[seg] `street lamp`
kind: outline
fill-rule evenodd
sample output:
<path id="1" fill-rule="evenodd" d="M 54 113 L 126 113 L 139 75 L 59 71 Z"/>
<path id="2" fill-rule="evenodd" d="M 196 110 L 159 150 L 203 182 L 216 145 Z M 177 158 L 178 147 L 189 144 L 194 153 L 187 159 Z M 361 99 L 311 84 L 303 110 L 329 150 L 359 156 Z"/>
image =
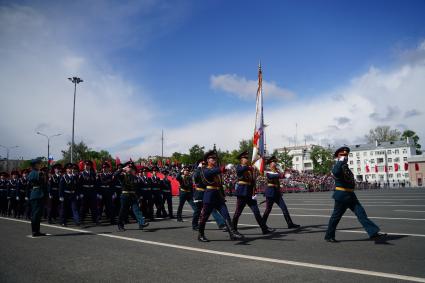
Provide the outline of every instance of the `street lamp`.
<path id="1" fill-rule="evenodd" d="M 47 154 L 47 159 L 48 165 L 48 169 L 50 169 L 50 164 L 49 160 L 50 152 L 50 139 L 54 137 L 62 135 L 61 134 L 61 133 L 53 135 L 51 135 L 49 136 L 40 132 L 37 132 L 37 134 L 43 136 L 47 138 L 47 143 L 48 141 L 47 147 L 48 145 Z"/>
<path id="2" fill-rule="evenodd" d="M 0 146 L 1 147 L 2 147 L 6 149 L 7 154 L 6 165 L 6 170 L 8 174 L 9 172 L 9 154 L 11 149 L 17 148 L 20 146 L 13 146 L 9 147 L 1 145 Z"/>
<path id="3" fill-rule="evenodd" d="M 76 85 L 84 81 L 78 77 L 71 77 L 73 78 L 68 78 L 74 85 L 74 91 L 73 110 L 73 114 L 72 133 L 72 137 L 71 150 L 71 154 L 70 161 L 72 164 L 73 160 L 73 156 L 74 140 L 74 134 L 75 116 L 75 110 L 76 92 Z"/>

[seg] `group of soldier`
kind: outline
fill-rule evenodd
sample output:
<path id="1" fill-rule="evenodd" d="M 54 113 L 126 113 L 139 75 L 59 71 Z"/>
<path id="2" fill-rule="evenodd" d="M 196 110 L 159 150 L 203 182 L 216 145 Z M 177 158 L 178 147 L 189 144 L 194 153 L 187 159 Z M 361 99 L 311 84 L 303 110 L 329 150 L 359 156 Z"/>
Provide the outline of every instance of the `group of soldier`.
<path id="1" fill-rule="evenodd" d="M 59 216 L 60 225 L 66 226 L 68 219 L 72 217 L 75 225 L 81 225 L 86 219 L 87 213 L 90 209 L 91 221 L 98 226 L 104 212 L 111 225 L 118 224 L 118 231 L 125 231 L 125 225 L 129 220 L 130 211 L 139 224 L 139 229 L 143 229 L 157 218 L 174 218 L 172 202 L 172 188 L 168 170 L 162 170 L 163 178 L 159 177 L 160 170 L 156 165 L 150 168 L 144 167 L 139 170 L 132 161 L 119 165 L 113 171 L 110 162 L 103 162 L 101 172 L 96 173 L 90 160 L 84 161 L 84 167 L 80 172 L 77 164 L 69 163 L 63 167 L 59 164 L 55 164 L 50 172 L 40 167 L 40 160 L 32 160 L 32 170 L 23 170 L 21 178 L 18 171 L 12 171 L 10 177 L 5 173 L 0 173 L 0 211 L 3 216 L 9 216 L 31 218 L 33 237 L 44 236 L 40 231 L 40 224 L 44 204 L 47 199 L 47 219 L 49 223 L 55 222 Z M 178 222 L 183 222 L 182 213 L 184 205 L 187 201 L 193 210 L 192 229 L 198 231 L 198 241 L 209 242 L 205 234 L 205 226 L 211 213 L 219 228 L 229 233 L 230 239 L 235 240 L 245 238 L 238 230 L 238 221 L 245 207 L 249 206 L 263 234 L 273 233 L 274 229 L 267 227 L 267 220 L 274 204 L 278 205 L 289 228 L 300 228 L 292 220 L 280 189 L 280 181 L 285 175 L 277 169 L 277 159 L 273 156 L 264 160 L 268 168 L 264 174 L 267 180 L 267 187 L 265 191 L 266 207 L 262 216 L 260 212 L 256 196 L 256 181 L 259 173 L 249 160 L 247 151 L 241 152 L 238 157 L 240 162 L 236 167 L 237 178 L 236 189 L 236 208 L 232 219 L 227 208 L 223 187 L 223 174 L 229 169 L 219 164 L 216 150 L 210 150 L 193 167 L 183 167 L 176 178 L 179 183 L 179 203 L 176 216 Z M 354 193 L 355 184 L 352 172 L 348 169 L 347 160 L 349 148 L 343 147 L 335 152 L 336 163 L 332 171 L 336 186 L 334 196 L 335 208 L 330 220 L 325 238 L 329 242 L 336 242 L 335 237 L 336 226 L 347 208 L 353 211 L 372 239 L 386 237 L 379 232 L 379 228 L 370 220 Z"/>

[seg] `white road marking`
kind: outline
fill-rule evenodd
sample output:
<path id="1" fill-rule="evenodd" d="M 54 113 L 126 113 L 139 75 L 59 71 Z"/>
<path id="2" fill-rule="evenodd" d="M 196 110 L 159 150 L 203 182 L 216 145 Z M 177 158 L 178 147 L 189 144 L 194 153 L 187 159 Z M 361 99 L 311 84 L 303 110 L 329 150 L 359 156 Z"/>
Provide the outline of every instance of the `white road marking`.
<path id="1" fill-rule="evenodd" d="M 43 226 L 69 231 L 91 234 L 104 237 L 128 241 L 150 245 L 165 247 L 201 253 L 219 255 L 229 257 L 263 262 L 267 262 L 279 264 L 310 268 L 324 270 L 341 272 L 386 278 L 416 282 L 425 282 L 425 278 L 388 273 L 366 270 L 318 264 L 303 262 L 271 258 L 240 254 L 193 247 L 146 240 L 115 235 L 96 233 L 91 231 L 57 226 L 46 224 L 40 224 Z M 29 221 L 0 217 L 0 219 L 25 223 L 30 223 Z"/>
<path id="2" fill-rule="evenodd" d="M 400 212 L 411 212 L 424 213 L 425 211 L 420 211 L 406 210 L 395 210 L 393 211 Z"/>

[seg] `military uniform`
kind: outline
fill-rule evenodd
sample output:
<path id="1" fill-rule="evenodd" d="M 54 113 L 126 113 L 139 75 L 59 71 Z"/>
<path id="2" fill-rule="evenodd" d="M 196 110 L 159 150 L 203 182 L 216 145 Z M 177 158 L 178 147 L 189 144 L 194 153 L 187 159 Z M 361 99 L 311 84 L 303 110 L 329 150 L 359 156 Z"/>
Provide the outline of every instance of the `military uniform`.
<path id="1" fill-rule="evenodd" d="M 72 170 L 77 166 L 69 162 L 65 167 L 67 172 L 61 176 L 59 187 L 59 199 L 61 203 L 60 214 L 60 219 L 62 227 L 67 225 L 67 220 L 69 217 L 69 212 L 71 211 L 75 225 L 80 225 L 79 208 L 78 210 L 79 193 L 77 189 L 77 176 L 73 174 Z"/>
<path id="2" fill-rule="evenodd" d="M 92 167 L 93 164 L 90 160 L 85 162 L 86 169 L 79 174 L 78 182 L 80 197 L 80 224 L 84 221 L 88 209 L 90 209 L 91 216 L 93 223 L 99 224 L 98 213 L 98 192 L 96 186 L 96 175 Z"/>
<path id="3" fill-rule="evenodd" d="M 283 176 L 275 169 L 270 169 L 272 170 L 266 172 L 267 182 L 267 187 L 265 192 L 266 202 L 266 208 L 264 212 L 263 217 L 264 223 L 267 223 L 267 220 L 270 213 L 275 202 L 281 209 L 284 217 L 286 221 L 289 228 L 297 228 L 301 226 L 297 224 L 294 224 L 291 218 L 288 210 L 284 200 L 283 199 L 282 194 L 280 190 L 280 183 L 279 179 Z M 278 161 L 274 156 L 267 160 L 267 164 Z"/>
<path id="4" fill-rule="evenodd" d="M 145 221 L 144 217 L 139 207 L 136 194 L 136 188 L 137 176 L 131 172 L 119 171 L 115 172 L 115 177 L 122 180 L 123 188 L 121 196 L 121 204 L 119 213 L 118 230 L 121 231 L 125 231 L 124 225 L 128 215 L 129 207 L 131 208 L 136 218 L 139 225 L 139 230 L 149 225 Z M 124 170 L 136 170 L 135 166 L 131 163 L 132 164 L 126 164 Z M 130 169 L 125 169 L 126 167 Z"/>
<path id="5" fill-rule="evenodd" d="M 8 202 L 7 198 L 8 188 L 8 173 L 4 172 L 1 172 L 0 175 L 0 212 L 2 216 L 6 216 L 7 214 L 7 208 Z"/>
<path id="6" fill-rule="evenodd" d="M 191 177 L 188 172 L 187 174 L 179 174 L 176 178 L 180 185 L 179 188 L 179 203 L 177 211 L 177 221 L 181 222 L 183 221 L 182 217 L 182 213 L 183 207 L 186 201 L 187 201 L 195 212 L 196 208 L 196 207 L 193 201 L 193 182 Z M 185 167 L 182 171 L 189 171 L 189 167 Z"/>
<path id="7" fill-rule="evenodd" d="M 168 178 L 168 171 L 164 171 L 163 174 L 164 174 L 164 178 L 162 180 L 161 186 L 162 190 L 163 202 L 162 209 L 163 209 L 162 213 L 163 217 L 167 217 L 174 218 L 173 214 L 172 197 L 172 189 L 171 182 Z M 167 213 L 165 209 L 165 202 L 167 202 L 168 214 Z"/>
<path id="8" fill-rule="evenodd" d="M 28 176 L 29 183 L 31 188 L 30 199 L 32 213 L 31 214 L 31 225 L 32 233 L 33 237 L 44 236 L 45 234 L 40 232 L 40 224 L 43 211 L 44 201 L 45 196 L 47 193 L 47 176 L 45 172 L 37 170 L 36 167 L 41 161 L 37 159 L 31 162 L 33 167 L 31 171 Z"/>
<path id="9" fill-rule="evenodd" d="M 162 216 L 163 206 L 162 192 L 161 189 L 162 184 L 161 180 L 155 173 L 159 171 L 158 167 L 154 166 L 152 169 L 153 173 L 151 177 L 151 187 L 153 202 L 156 208 L 156 217 L 158 218 Z"/>
<path id="10" fill-rule="evenodd" d="M 141 200 L 140 198 L 140 203 L 142 210 L 143 213 L 148 219 L 153 220 L 153 198 L 151 188 L 151 181 L 149 177 L 147 175 L 148 169 L 143 167 L 142 172 L 143 174 L 140 180 L 139 179 L 140 184 L 140 188 L 141 194 L 140 193 Z"/>
<path id="11" fill-rule="evenodd" d="M 19 181 L 20 186 L 19 184 L 21 207 L 21 213 L 25 218 L 26 219 L 30 219 L 31 211 L 30 202 L 29 198 L 31 189 L 29 185 L 28 175 L 29 171 L 27 170 L 23 170 L 22 172 L 22 176 Z"/>
<path id="12" fill-rule="evenodd" d="M 102 198 L 100 202 L 99 209 L 99 220 L 103 211 L 103 207 L 105 207 L 106 215 L 112 225 L 115 224 L 115 210 L 116 212 L 114 201 L 117 195 L 115 190 L 113 178 L 113 173 L 105 171 L 111 167 L 108 162 L 104 162 L 102 166 L 103 171 L 97 175 L 97 186 L 99 189 L 99 193 Z"/>
<path id="13" fill-rule="evenodd" d="M 368 218 L 364 209 L 357 198 L 356 194 L 354 193 L 355 185 L 355 181 L 354 176 L 348 166 L 347 161 L 348 160 L 347 156 L 350 150 L 348 147 L 341 147 L 335 152 L 334 157 L 338 159 L 332 169 L 332 174 L 335 180 L 335 191 L 333 195 L 335 202 L 334 210 L 328 224 L 328 228 L 324 239 L 330 242 L 337 242 L 335 239 L 335 234 L 336 228 L 343 215 L 348 208 L 353 211 L 371 239 L 377 240 L 387 235 L 379 233 L 380 230 L 378 226 Z M 339 157 L 340 152 L 343 156 Z"/>
<path id="14" fill-rule="evenodd" d="M 194 195 L 194 201 L 196 208 L 193 213 L 192 226 L 194 230 L 199 230 L 199 220 L 201 212 L 203 206 L 203 202 L 204 194 L 206 189 L 206 185 L 202 182 L 201 173 L 201 167 L 197 167 L 193 175 L 193 183 L 195 184 Z M 211 213 L 219 228 L 221 229 L 225 228 L 225 222 L 222 216 L 218 213 L 215 208 Z M 201 163 L 201 161 L 198 161 L 197 164 Z"/>
<path id="15" fill-rule="evenodd" d="M 7 214 L 10 218 L 13 214 L 13 217 L 17 218 L 18 217 L 18 213 L 20 209 L 19 205 L 20 201 L 19 194 L 19 180 L 17 177 L 19 172 L 13 171 L 11 173 L 12 178 L 9 180 L 8 185 L 8 189 L 7 193 L 8 205 Z"/>
<path id="16" fill-rule="evenodd" d="M 254 177 L 254 168 L 247 165 L 239 164 L 236 168 L 237 177 L 236 192 L 237 200 L 236 209 L 232 221 L 233 226 L 234 230 L 237 230 L 238 221 L 246 205 L 248 205 L 252 211 L 257 222 L 262 230 L 263 234 L 267 234 L 273 232 L 273 230 L 268 228 L 266 224 L 261 216 L 258 206 L 257 200 L 253 198 L 256 184 L 256 181 Z M 239 159 L 248 159 L 248 153 L 249 152 L 245 151 L 238 155 Z"/>
<path id="17" fill-rule="evenodd" d="M 55 164 L 53 167 L 54 173 L 49 177 L 48 186 L 48 201 L 47 205 L 48 209 L 48 223 L 53 223 L 53 220 L 56 220 L 56 218 L 59 214 L 60 201 L 59 200 L 59 185 L 61 178 L 60 170 L 62 169 L 60 164 Z"/>
<path id="18" fill-rule="evenodd" d="M 201 176 L 202 180 L 206 186 L 206 189 L 204 193 L 203 205 L 200 218 L 198 240 L 204 242 L 210 241 L 205 236 L 204 232 L 206 223 L 213 209 L 217 209 L 225 221 L 229 235 L 232 240 L 236 239 L 240 239 L 243 237 L 236 231 L 234 231 L 226 204 L 225 203 L 224 195 L 219 191 L 222 187 L 222 177 L 221 175 L 224 171 L 224 167 L 216 167 L 215 164 L 217 157 L 216 151 L 212 150 L 205 154 L 204 159 L 207 163 L 207 167 L 201 169 Z"/>

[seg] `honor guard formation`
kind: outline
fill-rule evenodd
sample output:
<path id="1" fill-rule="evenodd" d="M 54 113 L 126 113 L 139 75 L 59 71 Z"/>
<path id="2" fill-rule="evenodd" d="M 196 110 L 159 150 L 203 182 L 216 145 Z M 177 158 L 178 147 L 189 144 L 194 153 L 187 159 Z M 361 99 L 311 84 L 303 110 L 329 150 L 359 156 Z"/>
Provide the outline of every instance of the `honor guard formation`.
<path id="1" fill-rule="evenodd" d="M 235 187 L 236 209 L 232 218 L 227 208 L 223 184 L 223 175 L 229 168 L 219 164 L 216 150 L 210 150 L 192 167 L 184 166 L 175 178 L 179 184 L 179 201 L 176 215 L 173 211 L 171 182 L 168 170 L 161 170 L 156 166 L 139 168 L 131 161 L 119 165 L 113 169 L 109 161 L 102 162 L 101 172 L 96 172 L 92 161 L 86 160 L 82 169 L 72 163 L 53 165 L 49 173 L 47 167 L 41 168 L 41 160 L 37 159 L 31 161 L 31 169 L 0 174 L 0 212 L 2 216 L 31 219 L 32 237 L 45 236 L 40 230 L 40 223 L 43 215 L 49 224 L 56 223 L 66 227 L 71 220 L 77 227 L 91 220 L 91 224 L 98 225 L 106 218 L 110 225 L 117 225 L 118 231 L 123 232 L 131 216 L 136 220 L 141 231 L 156 219 L 176 218 L 179 223 L 183 221 L 182 214 L 186 201 L 193 210 L 192 229 L 198 233 L 198 241 L 209 242 L 205 232 L 206 224 L 211 214 L 218 228 L 228 233 L 231 240 L 239 240 L 245 237 L 238 231 L 238 221 L 245 207 L 249 206 L 263 234 L 272 234 L 275 230 L 267 226 L 267 219 L 275 203 L 280 208 L 289 230 L 301 227 L 293 222 L 282 195 L 279 180 L 284 178 L 284 174 L 278 170 L 275 156 L 266 159 L 267 169 L 264 173 L 267 183 L 265 191 L 265 209 L 262 215 L 257 200 L 257 178 L 260 173 L 249 159 L 247 150 L 238 155 L 240 162 L 236 167 L 237 182 Z M 335 206 L 326 231 L 325 240 L 331 243 L 338 242 L 335 237 L 336 228 L 345 211 L 351 209 L 372 240 L 385 239 L 386 234 L 380 233 L 379 227 L 370 220 L 355 194 L 355 182 L 354 177 L 347 164 L 350 148 L 341 146 L 335 153 L 335 164 L 332 170 L 335 186 L 334 194 Z"/>

